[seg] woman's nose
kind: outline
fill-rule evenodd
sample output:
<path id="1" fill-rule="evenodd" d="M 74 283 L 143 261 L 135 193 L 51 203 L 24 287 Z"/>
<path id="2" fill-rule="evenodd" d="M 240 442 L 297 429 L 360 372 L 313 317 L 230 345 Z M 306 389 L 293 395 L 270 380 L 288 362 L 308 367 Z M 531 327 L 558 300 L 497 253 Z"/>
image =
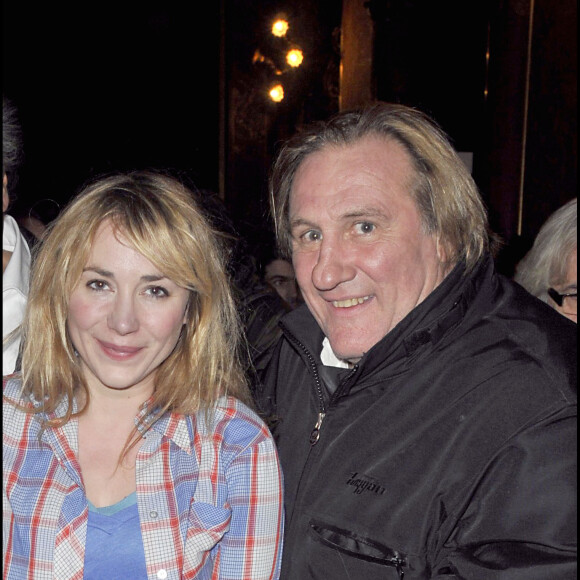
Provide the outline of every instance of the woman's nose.
<path id="1" fill-rule="evenodd" d="M 108 318 L 108 327 L 121 335 L 125 335 L 136 331 L 139 327 L 139 322 L 132 296 L 125 296 L 118 294 L 115 298 L 113 306 Z"/>

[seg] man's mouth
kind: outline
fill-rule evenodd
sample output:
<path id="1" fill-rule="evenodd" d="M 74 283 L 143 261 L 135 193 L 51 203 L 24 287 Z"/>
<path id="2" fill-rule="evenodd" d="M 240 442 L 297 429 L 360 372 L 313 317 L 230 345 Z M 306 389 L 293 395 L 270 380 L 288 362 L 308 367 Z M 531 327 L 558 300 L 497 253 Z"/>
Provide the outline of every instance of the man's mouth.
<path id="1" fill-rule="evenodd" d="M 353 298 L 345 300 L 335 301 L 332 302 L 332 305 L 337 308 L 348 308 L 362 304 L 370 298 L 370 296 L 365 296 L 363 297 Z"/>

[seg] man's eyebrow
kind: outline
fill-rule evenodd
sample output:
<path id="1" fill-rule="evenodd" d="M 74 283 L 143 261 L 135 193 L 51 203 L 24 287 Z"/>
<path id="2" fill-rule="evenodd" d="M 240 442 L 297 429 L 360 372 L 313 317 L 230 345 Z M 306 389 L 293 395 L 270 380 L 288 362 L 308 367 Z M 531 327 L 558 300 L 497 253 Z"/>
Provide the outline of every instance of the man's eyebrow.
<path id="1" fill-rule="evenodd" d="M 86 272 L 94 272 L 100 276 L 114 279 L 115 277 L 113 272 L 94 266 L 89 265 L 83 269 L 83 273 Z M 141 276 L 141 280 L 145 282 L 154 282 L 162 280 L 168 277 L 161 274 L 150 274 Z"/>
<path id="2" fill-rule="evenodd" d="M 350 210 L 341 217 L 345 218 L 373 217 L 381 217 L 385 216 L 384 211 L 374 207 L 363 207 L 359 208 L 355 208 Z"/>
<path id="3" fill-rule="evenodd" d="M 293 229 L 296 227 L 308 226 L 309 227 L 317 227 L 314 223 L 309 221 L 302 218 L 296 218 L 290 221 L 290 228 Z"/>
<path id="4" fill-rule="evenodd" d="M 384 211 L 378 208 L 370 206 L 372 207 L 362 207 L 349 209 L 346 213 L 340 215 L 338 219 L 366 218 L 364 217 L 387 217 Z M 302 218 L 296 218 L 291 221 L 290 225 L 291 229 L 302 226 L 317 227 L 313 222 Z"/>

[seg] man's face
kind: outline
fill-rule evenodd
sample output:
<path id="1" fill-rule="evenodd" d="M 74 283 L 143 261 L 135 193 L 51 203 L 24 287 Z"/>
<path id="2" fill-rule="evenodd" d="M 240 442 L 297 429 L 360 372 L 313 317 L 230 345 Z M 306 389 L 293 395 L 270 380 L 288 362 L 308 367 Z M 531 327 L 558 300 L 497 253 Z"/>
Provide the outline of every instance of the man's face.
<path id="1" fill-rule="evenodd" d="M 416 306 L 430 294 L 446 275 L 445 256 L 434 235 L 425 234 L 420 214 L 410 194 L 413 177 L 412 162 L 405 150 L 397 142 L 371 136 L 347 146 L 328 147 L 307 157 L 299 168 L 294 179 L 290 202 L 290 219 L 294 266 L 298 283 L 308 306 L 339 358 L 355 362 L 390 331 Z"/>

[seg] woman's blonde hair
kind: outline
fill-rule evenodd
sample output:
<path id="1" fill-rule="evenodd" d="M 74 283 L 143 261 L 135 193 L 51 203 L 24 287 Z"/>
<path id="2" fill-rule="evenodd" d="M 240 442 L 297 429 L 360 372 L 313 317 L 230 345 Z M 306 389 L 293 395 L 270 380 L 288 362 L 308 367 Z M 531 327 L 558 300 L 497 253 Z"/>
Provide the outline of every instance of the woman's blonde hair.
<path id="1" fill-rule="evenodd" d="M 23 389 L 43 405 L 38 410 L 51 414 L 65 398 L 68 403 L 66 414 L 56 420 L 57 425 L 66 423 L 72 415 L 76 389 L 83 389 L 88 402 L 88 391 L 67 328 L 69 298 L 85 267 L 96 231 L 108 219 L 130 244 L 173 282 L 190 291 L 186 323 L 174 350 L 156 371 L 154 397 L 147 404 L 157 418 L 167 411 L 186 414 L 210 410 L 221 395 L 232 395 L 250 405 L 250 397 L 239 355 L 242 342 L 242 332 L 225 269 L 221 242 L 206 220 L 191 191 L 173 177 L 149 171 L 135 171 L 101 178 L 87 185 L 71 202 L 50 228 L 36 257 L 32 273 L 27 310 L 23 324 Z"/>

